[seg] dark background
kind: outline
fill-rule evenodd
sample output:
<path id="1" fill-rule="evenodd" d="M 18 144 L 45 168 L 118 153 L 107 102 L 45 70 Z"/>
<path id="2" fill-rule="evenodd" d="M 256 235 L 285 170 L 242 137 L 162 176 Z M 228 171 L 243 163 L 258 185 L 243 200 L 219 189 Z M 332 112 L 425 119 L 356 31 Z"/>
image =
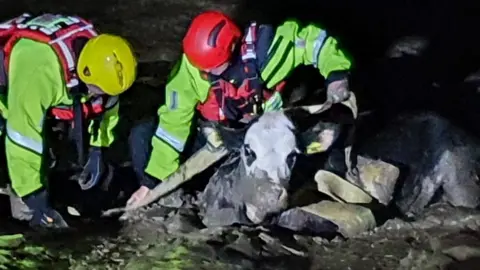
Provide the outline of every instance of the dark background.
<path id="1" fill-rule="evenodd" d="M 443 93 L 459 96 L 463 86 L 459 85 L 467 75 L 476 70 L 480 59 L 479 41 L 480 26 L 479 5 L 472 1 L 463 0 L 459 1 L 450 0 L 432 1 L 423 0 L 411 1 L 363 1 L 341 0 L 332 1 L 284 0 L 207 0 L 197 1 L 179 0 L 175 1 L 155 0 L 101 0 L 68 1 L 48 0 L 24 0 L 20 1 L 0 1 L 5 6 L 0 9 L 0 18 L 5 19 L 26 12 L 36 13 L 47 12 L 77 14 L 93 21 L 100 31 L 117 33 L 123 35 L 133 43 L 140 57 L 140 76 L 156 77 L 163 82 L 171 64 L 179 55 L 182 37 L 192 17 L 199 12 L 209 9 L 218 9 L 227 12 L 242 24 L 254 19 L 260 22 L 276 24 L 289 17 L 293 17 L 305 22 L 314 22 L 326 27 L 329 33 L 337 37 L 345 48 L 355 59 L 355 69 L 353 73 L 354 89 L 359 95 L 363 109 L 371 106 L 390 110 L 411 107 L 419 107 L 432 102 L 432 96 L 439 96 Z M 420 56 L 403 59 L 385 60 L 385 54 L 388 47 L 399 38 L 412 35 L 418 35 L 428 40 L 429 44 Z M 130 91 L 123 98 L 132 104 L 142 104 L 139 115 L 147 115 L 156 110 L 157 105 L 153 101 L 158 103 L 161 98 L 161 86 L 155 89 Z M 449 97 L 449 102 L 464 103 L 472 98 Z M 429 89 L 434 82 L 442 88 L 434 90 Z M 443 106 L 441 110 L 451 110 L 454 106 Z M 142 94 L 147 92 L 155 94 L 155 98 Z M 133 120 L 142 116 L 132 116 Z"/>

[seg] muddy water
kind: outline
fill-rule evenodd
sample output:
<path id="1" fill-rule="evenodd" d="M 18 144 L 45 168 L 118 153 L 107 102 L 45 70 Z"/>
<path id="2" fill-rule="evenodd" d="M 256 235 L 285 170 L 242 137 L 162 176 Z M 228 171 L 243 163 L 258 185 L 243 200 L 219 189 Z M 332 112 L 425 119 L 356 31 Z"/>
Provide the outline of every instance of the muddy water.
<path id="1" fill-rule="evenodd" d="M 212 231 L 199 228 L 198 222 L 181 220 L 176 213 L 167 218 L 150 218 L 122 229 L 114 222 L 73 222 L 79 231 L 57 235 L 41 235 L 31 232 L 25 226 L 9 220 L 2 220 L 2 234 L 24 232 L 27 239 L 23 242 L 0 247 L 0 265 L 6 265 L 8 269 L 22 268 L 27 269 L 274 269 L 442 269 L 479 269 L 471 265 L 477 263 L 480 256 L 478 248 L 479 239 L 480 213 L 438 206 L 418 222 L 408 223 L 397 220 L 390 221 L 375 231 L 345 241 L 339 238 L 329 241 L 322 239 L 276 232 L 251 231 L 246 229 L 230 231 Z M 24 12 L 40 12 L 44 11 L 76 13 L 93 20 L 101 30 L 119 33 L 132 40 L 139 54 L 141 64 L 140 77 L 155 78 L 153 85 L 162 82 L 172 61 L 178 56 L 182 35 L 191 17 L 198 11 L 213 8 L 234 14 L 239 4 L 238 0 L 165 1 L 159 0 L 137 0 L 68 1 L 68 5 L 51 0 L 26 0 L 17 2 L 15 7 L 10 2 L 2 1 L 12 8 L 0 10 L 1 19 Z M 155 102 L 161 102 L 160 90 L 138 86 L 137 92 L 132 91 L 123 98 L 127 106 L 157 108 Z M 128 114 L 125 118 L 132 122 L 150 112 L 144 111 L 136 115 Z M 32 249 L 32 247 L 43 247 L 47 249 Z M 142 103 L 149 101 L 149 107 Z"/>

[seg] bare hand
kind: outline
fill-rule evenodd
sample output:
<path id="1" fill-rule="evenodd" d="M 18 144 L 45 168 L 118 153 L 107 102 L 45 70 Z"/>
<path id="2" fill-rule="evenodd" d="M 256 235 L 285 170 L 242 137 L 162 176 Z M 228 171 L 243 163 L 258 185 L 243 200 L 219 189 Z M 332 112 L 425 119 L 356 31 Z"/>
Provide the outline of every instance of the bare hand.
<path id="1" fill-rule="evenodd" d="M 350 97 L 350 94 L 348 82 L 347 78 L 342 80 L 334 81 L 330 83 L 327 87 L 327 99 L 331 100 L 334 103 L 338 103 L 342 102 L 346 100 Z"/>
<path id="2" fill-rule="evenodd" d="M 130 208 L 131 207 L 136 207 L 143 199 L 148 196 L 151 190 L 149 188 L 145 186 L 141 186 L 138 190 L 133 193 L 127 202 L 126 207 Z"/>

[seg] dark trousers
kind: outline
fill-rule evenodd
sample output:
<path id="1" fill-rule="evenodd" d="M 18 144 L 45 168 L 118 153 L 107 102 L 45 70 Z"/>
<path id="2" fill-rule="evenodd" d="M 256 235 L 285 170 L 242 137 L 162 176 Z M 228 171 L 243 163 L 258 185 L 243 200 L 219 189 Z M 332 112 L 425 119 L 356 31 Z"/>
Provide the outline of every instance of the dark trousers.
<path id="1" fill-rule="evenodd" d="M 129 145 L 132 165 L 136 175 L 140 181 L 144 179 L 145 173 L 144 171 L 148 164 L 152 149 L 152 145 L 151 142 L 156 130 L 158 124 L 155 119 L 149 119 L 149 120 L 136 124 L 132 129 L 129 138 Z M 196 127 L 192 132 L 184 151 L 181 155 L 181 160 L 184 160 L 192 155 L 207 143 L 203 133 L 197 131 Z"/>

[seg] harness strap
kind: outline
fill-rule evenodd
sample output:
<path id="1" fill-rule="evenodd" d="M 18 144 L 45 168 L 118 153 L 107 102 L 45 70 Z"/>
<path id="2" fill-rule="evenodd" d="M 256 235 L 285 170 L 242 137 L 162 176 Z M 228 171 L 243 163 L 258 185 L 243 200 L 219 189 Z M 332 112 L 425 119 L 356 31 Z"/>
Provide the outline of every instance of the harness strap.
<path id="1" fill-rule="evenodd" d="M 7 80 L 7 76 L 5 67 L 4 63 L 5 55 L 2 47 L 0 47 L 0 95 L 5 96 L 7 92 L 7 85 L 8 87 Z M 0 135 L 3 133 L 6 125 L 6 121 L 0 111 Z"/>
<path id="2" fill-rule="evenodd" d="M 84 124 L 83 105 L 81 101 L 82 95 L 82 91 L 81 86 L 86 87 L 82 84 L 78 84 L 77 86 L 71 88 L 71 92 L 73 99 L 73 107 L 74 115 L 73 113 L 74 118 L 72 123 L 73 125 L 73 137 L 74 135 L 78 156 L 77 161 L 80 166 L 83 166 L 85 163 L 85 148 L 83 132 L 84 132 Z"/>
<path id="3" fill-rule="evenodd" d="M 7 75 L 4 63 L 5 58 L 5 54 L 3 50 L 4 49 L 0 47 L 0 94 L 6 94 L 8 84 L 7 81 Z"/>
<path id="4" fill-rule="evenodd" d="M 257 22 L 252 22 L 249 27 L 243 41 L 241 48 L 241 54 L 242 60 L 245 64 L 245 70 L 247 83 L 249 83 L 250 88 L 254 90 L 255 94 L 252 96 L 253 100 L 249 101 L 254 104 L 254 114 L 262 114 L 262 104 L 264 100 L 263 93 L 263 87 L 264 83 L 259 75 L 259 71 L 257 65 L 256 43 L 257 37 Z"/>
<path id="5" fill-rule="evenodd" d="M 252 22 L 250 25 L 244 38 L 244 41 L 242 45 L 242 59 L 245 63 L 249 60 L 255 60 L 257 57 L 255 48 L 255 44 L 257 37 L 257 26 L 256 22 Z"/>

